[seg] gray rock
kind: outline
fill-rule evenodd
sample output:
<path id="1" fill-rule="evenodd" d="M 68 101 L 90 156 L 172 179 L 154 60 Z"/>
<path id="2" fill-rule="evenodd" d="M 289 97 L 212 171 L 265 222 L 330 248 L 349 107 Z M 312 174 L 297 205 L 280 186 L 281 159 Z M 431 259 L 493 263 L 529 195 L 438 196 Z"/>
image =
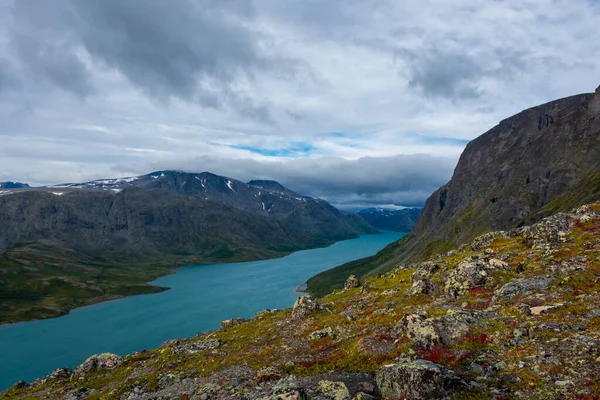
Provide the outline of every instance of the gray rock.
<path id="1" fill-rule="evenodd" d="M 110 353 L 101 353 L 103 354 L 94 355 L 85 360 L 84 363 L 77 367 L 74 372 L 77 375 L 89 372 L 94 371 L 109 369 L 115 369 L 123 362 L 123 358 L 117 355 Z"/>
<path id="2" fill-rule="evenodd" d="M 361 282 L 359 280 L 355 275 L 352 275 L 346 279 L 344 286 L 344 290 L 348 290 L 360 287 L 361 286 Z"/>
<path id="3" fill-rule="evenodd" d="M 479 256 L 473 256 L 463 260 L 453 269 L 449 273 L 445 281 L 445 291 L 447 296 L 454 298 L 464 295 L 467 290 L 486 284 L 491 278 L 490 272 L 499 269 L 508 269 L 508 265 L 500 260 Z"/>
<path id="4" fill-rule="evenodd" d="M 221 329 L 225 329 L 239 325 L 250 321 L 250 319 L 244 318 L 231 318 L 233 319 L 228 319 L 221 322 Z"/>
<path id="5" fill-rule="evenodd" d="M 547 287 L 557 278 L 550 276 L 543 276 L 541 277 L 537 277 L 524 279 L 520 279 L 507 283 L 497 290 L 496 291 L 490 303 L 490 307 L 494 305 L 498 302 L 503 300 L 507 300 L 518 295 L 524 295 L 536 290 L 541 290 L 549 288 Z"/>
<path id="6" fill-rule="evenodd" d="M 336 339 L 336 335 L 333 331 L 331 327 L 326 327 L 323 329 L 312 332 L 309 336 L 309 340 L 314 340 L 329 337 L 332 339 Z"/>
<path id="7" fill-rule="evenodd" d="M 292 314 L 292 318 L 297 319 L 304 318 L 313 313 L 325 309 L 318 301 L 314 299 L 309 295 L 300 296 L 296 301 L 293 307 Z"/>
<path id="8" fill-rule="evenodd" d="M 449 310 L 447 314 L 443 316 L 434 318 L 428 318 L 425 312 L 406 314 L 400 322 L 394 329 L 398 334 L 405 334 L 412 341 L 415 348 L 430 348 L 437 344 L 448 344 L 457 339 L 462 337 L 474 326 L 482 323 L 486 320 L 496 315 L 490 312 L 471 310 Z"/>
<path id="9" fill-rule="evenodd" d="M 208 350 L 212 350 L 222 345 L 222 341 L 218 340 L 209 340 L 207 341 L 203 341 L 191 343 L 173 347 L 172 350 L 174 354 L 194 354 L 199 352 Z"/>
<path id="10" fill-rule="evenodd" d="M 462 378 L 444 366 L 425 360 L 417 360 L 415 361 L 403 360 L 398 363 L 385 366 L 379 369 L 376 375 L 376 380 L 380 393 L 384 398 L 392 400 L 399 400 L 401 399 L 410 400 L 450 399 L 452 395 L 458 391 L 471 391 L 472 389 L 465 379 Z"/>

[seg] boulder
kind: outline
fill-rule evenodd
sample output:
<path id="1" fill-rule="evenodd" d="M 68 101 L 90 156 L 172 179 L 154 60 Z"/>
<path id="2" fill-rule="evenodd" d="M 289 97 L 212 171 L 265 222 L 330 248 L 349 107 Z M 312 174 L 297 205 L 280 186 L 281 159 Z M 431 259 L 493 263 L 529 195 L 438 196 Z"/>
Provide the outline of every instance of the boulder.
<path id="1" fill-rule="evenodd" d="M 450 399 L 453 394 L 459 391 L 468 391 L 472 390 L 471 386 L 462 378 L 449 369 L 442 365 L 425 360 L 402 360 L 398 363 L 385 366 L 379 369 L 376 375 L 376 381 L 380 392 L 383 398 L 394 400 L 399 400 L 401 399 L 410 400 Z"/>
<path id="2" fill-rule="evenodd" d="M 351 275 L 345 282 L 344 286 L 344 290 L 348 290 L 360 287 L 361 286 L 361 282 L 359 280 L 355 275 Z"/>
<path id="3" fill-rule="evenodd" d="M 321 393 L 325 396 L 333 400 L 350 400 L 351 398 L 349 390 L 343 382 L 336 382 L 325 380 L 321 380 L 319 383 L 319 388 Z"/>
<path id="4" fill-rule="evenodd" d="M 313 313 L 325 309 L 318 301 L 314 299 L 309 295 L 300 296 L 296 301 L 293 307 L 292 314 L 292 318 L 297 319 L 304 318 Z"/>
<path id="5" fill-rule="evenodd" d="M 412 341 L 415 348 L 430 348 L 438 344 L 448 344 L 457 339 L 461 338 L 474 326 L 482 323 L 486 320 L 496 315 L 492 312 L 458 309 L 460 310 L 448 310 L 447 314 L 443 316 L 434 318 L 428 318 L 425 312 L 412 313 L 406 314 L 394 330 L 400 334 L 405 334 Z"/>
<path id="6" fill-rule="evenodd" d="M 73 373 L 72 369 L 68 368 L 59 368 L 55 370 L 45 378 L 43 378 L 47 381 L 49 380 L 62 379 L 66 379 L 70 378 L 73 374 Z"/>
<path id="7" fill-rule="evenodd" d="M 247 322 L 251 320 L 250 319 L 244 318 L 231 318 L 233 319 L 228 319 L 221 322 L 221 329 L 224 329 L 236 326 Z"/>
<path id="8" fill-rule="evenodd" d="M 334 333 L 331 327 L 326 327 L 323 329 L 312 332 L 309 336 L 309 340 L 314 340 L 329 337 L 332 339 L 335 339 L 337 335 Z"/>
<path id="9" fill-rule="evenodd" d="M 182 345 L 173 347 L 172 350 L 174 354 L 195 354 L 201 352 L 201 351 L 212 350 L 222 345 L 222 342 L 219 340 L 214 339 L 214 340 L 201 341 Z"/>
<path id="10" fill-rule="evenodd" d="M 454 298 L 464 295 L 466 291 L 485 284 L 491 279 L 490 272 L 497 269 L 508 269 L 508 265 L 504 262 L 493 258 L 491 259 L 477 255 L 462 260 L 448 275 L 445 282 L 445 291 L 447 296 Z"/>
<path id="11" fill-rule="evenodd" d="M 556 278 L 551 276 L 540 276 L 542 277 L 537 277 L 515 280 L 505 284 L 497 290 L 496 290 L 490 303 L 490 307 L 496 304 L 498 301 L 507 300 L 519 295 L 529 294 L 533 291 L 547 289 L 548 287 Z"/>
<path id="12" fill-rule="evenodd" d="M 493 231 L 495 232 L 490 232 L 480 236 L 476 238 L 472 241 L 470 245 L 471 249 L 475 251 L 479 251 L 483 249 L 488 247 L 494 239 L 499 238 L 509 238 L 510 234 L 505 231 Z"/>
<path id="13" fill-rule="evenodd" d="M 118 367 L 123 362 L 123 358 L 117 355 L 110 353 L 101 353 L 103 354 L 94 355 L 85 360 L 84 363 L 77 367 L 74 372 L 77 375 L 93 371 L 103 370 L 110 369 L 114 369 Z"/>
<path id="14" fill-rule="evenodd" d="M 416 264 L 415 271 L 411 278 L 412 283 L 422 280 L 430 278 L 432 274 L 439 270 L 440 268 L 439 264 L 435 263 L 431 261 L 427 261 Z"/>
<path id="15" fill-rule="evenodd" d="M 535 224 L 517 229 L 516 233 L 520 235 L 524 238 L 525 243 L 534 248 L 542 248 L 564 242 L 565 238 L 565 234 L 571 230 L 571 225 L 568 214 L 563 213 L 559 213 L 545 219 Z"/>
<path id="16" fill-rule="evenodd" d="M 441 289 L 439 285 L 431 280 L 425 278 L 414 282 L 408 292 L 409 295 L 417 295 L 421 294 L 430 295 L 436 295 L 440 293 Z"/>

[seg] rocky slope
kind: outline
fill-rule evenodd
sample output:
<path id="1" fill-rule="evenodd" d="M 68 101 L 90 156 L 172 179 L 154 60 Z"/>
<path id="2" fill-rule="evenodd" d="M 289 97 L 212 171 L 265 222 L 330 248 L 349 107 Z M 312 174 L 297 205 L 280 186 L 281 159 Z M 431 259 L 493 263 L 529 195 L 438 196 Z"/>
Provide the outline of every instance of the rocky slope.
<path id="1" fill-rule="evenodd" d="M 377 255 L 364 260 L 360 269 L 366 275 L 392 268 L 396 263 L 421 260 L 427 257 L 453 248 L 491 230 L 509 229 L 536 221 L 543 217 L 600 199 L 600 86 L 595 93 L 580 94 L 531 108 L 502 121 L 498 125 L 469 143 L 460 158 L 450 182 L 440 188 L 429 197 L 412 233 L 384 249 Z"/>
<path id="2" fill-rule="evenodd" d="M 264 311 L 251 320 L 235 319 L 224 321 L 219 331 L 200 334 L 194 338 L 168 341 L 159 348 L 122 357 L 110 354 L 95 355 L 74 370 L 60 369 L 29 384 L 20 382 L 0 395 L 0 399 L 160 399 L 372 399 L 376 398 L 413 400 L 436 399 L 599 399 L 600 390 L 600 202 L 545 219 L 533 225 L 486 234 L 457 249 L 415 264 L 398 265 L 391 271 L 363 282 L 350 276 L 345 288 L 317 301 L 307 296 L 299 298 L 292 309 Z"/>
<path id="3" fill-rule="evenodd" d="M 405 208 L 396 210 L 392 209 L 374 208 L 369 208 L 358 211 L 357 214 L 377 229 L 394 231 L 399 232 L 411 232 L 415 226 L 421 212 L 421 208 Z"/>
<path id="4" fill-rule="evenodd" d="M 109 298 L 158 290 L 143 283 L 170 272 L 168 268 L 189 263 L 237 261 L 278 257 L 297 250 L 328 245 L 339 240 L 353 238 L 362 233 L 376 233 L 375 229 L 356 215 L 341 212 L 324 201 L 301 196 L 280 186 L 262 187 L 207 173 L 198 174 L 164 171 L 139 177 L 97 181 L 81 184 L 69 184 L 46 188 L 11 189 L 7 192 L 0 192 L 0 293 L 0 323 L 59 315 L 74 307 Z"/>

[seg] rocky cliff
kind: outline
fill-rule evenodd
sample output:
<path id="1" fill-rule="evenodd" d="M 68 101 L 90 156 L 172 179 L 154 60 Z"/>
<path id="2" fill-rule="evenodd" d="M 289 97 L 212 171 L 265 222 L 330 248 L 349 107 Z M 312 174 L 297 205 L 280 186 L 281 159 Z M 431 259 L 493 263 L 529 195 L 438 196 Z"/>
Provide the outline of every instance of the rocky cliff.
<path id="1" fill-rule="evenodd" d="M 502 121 L 496 126 L 469 143 L 460 158 L 450 181 L 436 191 L 428 198 L 413 232 L 396 243 L 390 245 L 375 256 L 363 260 L 359 268 L 356 262 L 349 266 L 364 275 L 373 274 L 393 268 L 400 263 L 421 260 L 429 256 L 450 250 L 486 232 L 493 230 L 508 229 L 537 221 L 543 217 L 600 199 L 600 87 L 593 93 L 582 94 L 554 101 L 529 109 Z M 320 278 L 327 279 L 326 272 Z"/>

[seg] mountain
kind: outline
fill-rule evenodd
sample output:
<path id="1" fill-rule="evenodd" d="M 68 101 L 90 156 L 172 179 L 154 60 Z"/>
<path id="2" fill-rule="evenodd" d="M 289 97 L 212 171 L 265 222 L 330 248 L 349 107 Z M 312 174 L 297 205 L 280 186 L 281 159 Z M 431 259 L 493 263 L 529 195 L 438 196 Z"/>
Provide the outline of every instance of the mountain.
<path id="1" fill-rule="evenodd" d="M 600 258 L 600 202 L 544 219 L 537 224 L 486 235 L 456 250 L 361 281 L 350 276 L 343 289 L 318 300 L 303 295 L 289 309 L 259 311 L 253 319 L 234 318 L 248 315 L 232 315 L 221 323 L 221 329 L 199 334 L 193 337 L 169 340 L 155 349 L 140 351 L 126 356 L 107 353 L 92 355 L 79 366 L 59 369 L 30 383 L 20 381 L 0 394 L 0 400 L 35 399 L 320 399 L 324 400 L 359 399 L 417 400 L 430 399 L 597 399 L 600 392 L 599 368 L 600 342 Z"/>
<path id="2" fill-rule="evenodd" d="M 30 186 L 29 185 L 24 183 L 18 182 L 6 181 L 8 182 L 0 182 L 0 189 L 10 189 L 23 188 L 27 188 Z"/>
<path id="3" fill-rule="evenodd" d="M 14 189 L 6 193 L 0 193 L 0 281 L 0 297 L 8 300 L 0 305 L 0 322 L 15 321 L 38 315 L 50 316 L 97 299 L 155 290 L 143 283 L 169 272 L 170 267 L 192 263 L 238 261 L 280 257 L 293 251 L 329 245 L 336 241 L 378 232 L 358 216 L 341 212 L 323 200 L 308 198 L 282 187 L 260 187 L 208 173 L 194 174 L 172 171 L 161 171 L 137 177 L 101 180 L 78 184 L 73 183 L 41 188 Z"/>
<path id="4" fill-rule="evenodd" d="M 571 96 L 528 109 L 503 121 L 468 144 L 461 156 L 450 181 L 436 191 L 429 197 L 412 233 L 385 248 L 375 256 L 343 266 L 335 267 L 336 277 L 345 268 L 360 275 L 374 274 L 391 269 L 402 263 L 418 261 L 432 255 L 448 251 L 484 233 L 494 230 L 504 230 L 532 223 L 546 216 L 600 199 L 600 86 L 595 92 Z M 343 283 L 324 272 L 318 279 L 335 281 L 336 286 Z M 307 286 L 310 292 L 310 279 Z"/>
<path id="5" fill-rule="evenodd" d="M 377 229 L 401 232 L 408 232 L 412 231 L 416 224 L 418 218 L 421 212 L 421 208 L 405 208 L 394 210 L 396 209 L 374 208 L 369 208 L 358 211 L 357 214 Z"/>

